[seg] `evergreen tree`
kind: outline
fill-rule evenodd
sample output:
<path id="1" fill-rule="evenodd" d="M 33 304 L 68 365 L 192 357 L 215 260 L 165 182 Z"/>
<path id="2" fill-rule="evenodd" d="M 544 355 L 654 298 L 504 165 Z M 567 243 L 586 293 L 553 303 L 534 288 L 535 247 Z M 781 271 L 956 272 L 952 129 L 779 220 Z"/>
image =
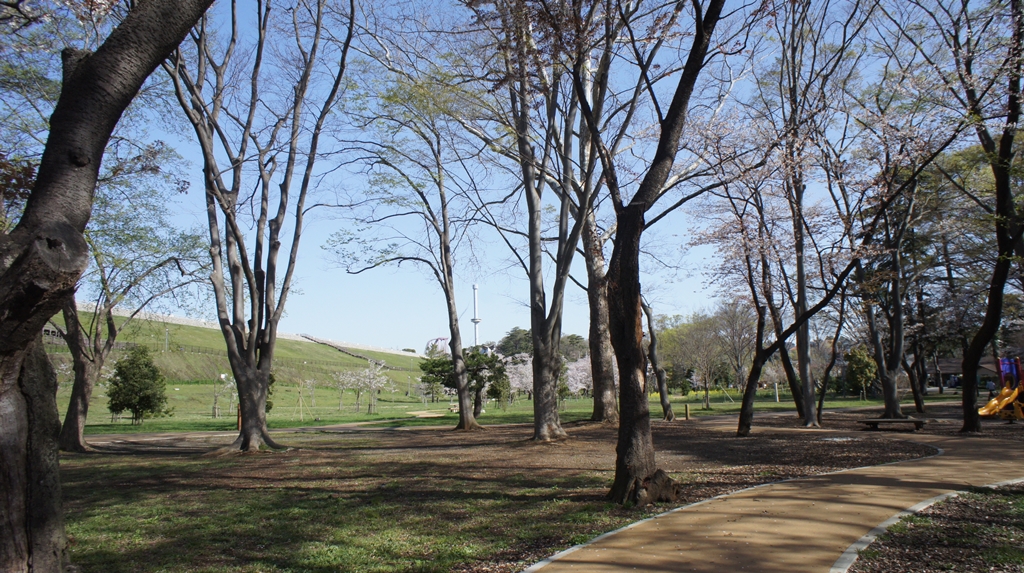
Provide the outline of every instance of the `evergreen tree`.
<path id="1" fill-rule="evenodd" d="M 136 346 L 129 351 L 128 355 L 116 362 L 108 394 L 110 411 L 116 415 L 126 410 L 132 412 L 132 424 L 141 424 L 146 413 L 162 413 L 167 400 L 165 392 L 165 379 L 153 361 L 148 349 L 143 346 Z"/>

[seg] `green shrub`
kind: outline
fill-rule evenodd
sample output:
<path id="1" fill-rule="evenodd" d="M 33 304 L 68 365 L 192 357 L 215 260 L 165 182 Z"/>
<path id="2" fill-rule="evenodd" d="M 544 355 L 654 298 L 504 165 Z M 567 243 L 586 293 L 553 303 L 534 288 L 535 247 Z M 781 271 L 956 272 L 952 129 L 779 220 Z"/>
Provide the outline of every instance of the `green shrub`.
<path id="1" fill-rule="evenodd" d="M 109 409 L 113 414 L 119 414 L 127 410 L 132 413 L 132 423 L 136 425 L 141 424 L 145 415 L 163 413 L 167 400 L 165 392 L 165 380 L 163 375 L 155 365 L 148 349 L 143 346 L 134 346 L 126 356 L 116 362 L 108 393 Z"/>

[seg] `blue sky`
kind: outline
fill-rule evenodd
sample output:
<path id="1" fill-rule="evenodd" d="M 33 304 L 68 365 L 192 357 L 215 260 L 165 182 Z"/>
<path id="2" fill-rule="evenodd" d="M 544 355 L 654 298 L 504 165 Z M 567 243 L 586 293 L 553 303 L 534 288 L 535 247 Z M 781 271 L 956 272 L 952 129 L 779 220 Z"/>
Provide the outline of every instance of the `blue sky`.
<path id="1" fill-rule="evenodd" d="M 295 281 L 295 290 L 289 298 L 280 327 L 281 332 L 312 335 L 339 341 L 396 349 L 411 348 L 421 352 L 430 339 L 449 336 L 443 295 L 432 276 L 412 265 L 376 269 L 357 275 L 350 275 L 329 261 L 321 247 L 338 223 L 325 218 L 311 217 L 302 239 Z M 479 284 L 480 342 L 496 341 L 513 327 L 529 328 L 528 287 L 524 273 L 516 268 L 507 269 L 507 254 L 502 245 L 487 245 L 488 260 L 485 268 L 460 269 L 458 299 L 464 344 L 473 343 L 473 283 Z M 689 250 L 684 261 L 687 268 L 671 275 L 664 273 L 644 277 L 645 290 L 658 314 L 685 314 L 713 305 L 713 293 L 700 273 L 712 255 L 707 248 Z M 587 336 L 589 322 L 586 295 L 578 286 L 569 285 L 563 322 L 563 332 Z M 179 224 L 189 226 L 205 227 L 201 181 L 194 180 L 188 194 L 179 197 Z M 681 213 L 658 224 L 664 234 L 693 222 L 688 215 Z M 197 159 L 189 150 L 187 141 L 177 142 L 177 149 L 196 166 L 189 172 L 198 174 L 201 170 Z M 578 257 L 574 269 L 581 281 L 586 279 L 583 261 Z M 203 319 L 215 317 L 211 299 L 210 311 Z"/>
<path id="2" fill-rule="evenodd" d="M 389 348 L 423 350 L 430 339 L 449 336 L 444 299 L 431 273 L 412 265 L 375 269 L 354 276 L 329 261 L 322 247 L 339 223 L 323 214 L 307 217 L 291 296 L 279 328 L 281 332 L 313 335 L 334 340 Z M 472 245 L 481 262 L 478 267 L 457 267 L 458 301 L 464 345 L 473 344 L 472 306 L 473 284 L 479 284 L 480 342 L 496 341 L 513 327 L 530 328 L 526 274 L 518 267 L 510 266 L 508 248 L 496 240 L 488 244 L 485 232 L 482 245 Z M 701 270 L 708 267 L 709 251 L 706 247 L 684 254 L 678 249 L 687 237 L 685 232 L 675 236 L 679 229 L 693 229 L 697 223 L 682 211 L 667 218 L 646 233 L 652 239 L 661 234 L 665 246 L 660 247 L 660 257 L 672 261 L 684 261 L 685 269 L 644 276 L 644 291 L 657 314 L 686 314 L 713 304 Z M 192 166 L 188 171 L 191 181 L 189 194 L 182 196 L 177 220 L 184 226 L 206 228 L 200 158 L 191 128 L 166 117 L 168 133 L 161 133 Z M 577 285 L 568 285 L 563 320 L 563 332 L 587 336 L 589 322 L 586 295 Z M 332 170 L 327 186 L 360 186 L 360 177 Z M 577 256 L 574 268 L 576 278 L 585 282 L 585 267 L 581 256 Z M 205 318 L 215 317 L 211 299 Z"/>

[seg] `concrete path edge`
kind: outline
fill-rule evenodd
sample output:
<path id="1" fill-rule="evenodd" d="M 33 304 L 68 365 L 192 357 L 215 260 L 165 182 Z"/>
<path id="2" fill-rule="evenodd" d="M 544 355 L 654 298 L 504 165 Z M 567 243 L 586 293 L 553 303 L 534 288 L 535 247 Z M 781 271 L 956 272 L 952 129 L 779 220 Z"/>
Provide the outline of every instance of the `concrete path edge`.
<path id="1" fill-rule="evenodd" d="M 536 573 L 542 568 L 566 556 L 600 541 L 640 525 L 680 511 L 698 506 L 741 493 L 775 485 L 817 476 L 830 475 L 874 467 L 898 464 L 912 460 L 899 460 L 876 465 L 851 468 L 809 476 L 800 477 L 766 483 L 725 493 L 703 500 L 677 507 L 659 514 L 634 522 L 622 527 L 602 534 L 584 543 L 573 546 L 546 558 L 521 571 L 521 573 Z M 920 511 L 939 500 L 935 499 L 926 505 L 909 509 L 899 513 L 869 532 L 862 540 L 870 536 L 872 540 L 884 531 L 887 527 L 906 514 Z M 915 442 L 932 448 L 937 451 L 931 455 L 913 459 L 920 460 L 944 455 L 944 450 L 934 445 Z M 842 558 L 852 550 L 855 559 L 859 549 L 852 549 L 860 543 L 859 541 L 845 551 Z M 846 569 L 836 570 L 834 565 L 830 573 L 845 573 L 854 561 L 850 561 Z M 1001 482 L 995 486 L 1024 481 L 1024 478 L 1007 482 Z"/>
<path id="2" fill-rule="evenodd" d="M 897 513 L 874 528 L 844 551 L 831 568 L 829 573 L 847 573 L 859 557 L 859 552 L 867 547 L 880 535 L 904 517 L 915 514 L 939 502 L 963 493 L 968 490 L 960 490 L 939 495 L 921 502 L 907 509 Z M 1009 485 L 1013 485 L 1024 482 L 1024 478 L 1018 478 L 991 484 L 980 487 L 996 488 Z"/>

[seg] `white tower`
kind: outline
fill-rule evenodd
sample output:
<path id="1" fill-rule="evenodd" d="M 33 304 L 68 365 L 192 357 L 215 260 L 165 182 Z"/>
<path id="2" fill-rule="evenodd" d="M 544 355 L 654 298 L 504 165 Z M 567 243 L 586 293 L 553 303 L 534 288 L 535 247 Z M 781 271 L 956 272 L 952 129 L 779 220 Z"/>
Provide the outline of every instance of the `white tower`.
<path id="1" fill-rule="evenodd" d="M 483 320 L 479 318 L 478 309 L 478 284 L 473 284 L 474 298 L 474 316 L 471 321 L 474 325 L 474 345 L 479 346 L 479 323 Z"/>

